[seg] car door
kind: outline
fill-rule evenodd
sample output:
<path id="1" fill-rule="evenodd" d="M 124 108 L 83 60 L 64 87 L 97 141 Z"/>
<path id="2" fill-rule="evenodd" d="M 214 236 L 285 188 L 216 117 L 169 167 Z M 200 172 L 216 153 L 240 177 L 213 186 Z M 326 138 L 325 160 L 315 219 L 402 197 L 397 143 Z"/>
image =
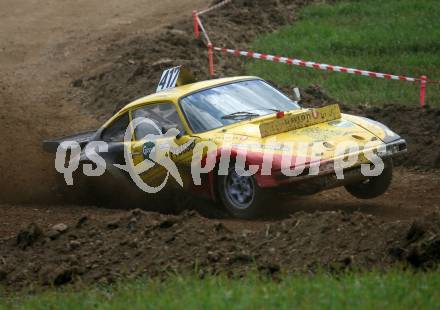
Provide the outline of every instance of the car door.
<path id="1" fill-rule="evenodd" d="M 168 180 L 172 184 L 177 185 L 172 181 L 180 178 L 185 188 L 191 179 L 190 170 L 190 165 L 192 157 L 192 149 L 194 148 L 195 142 L 193 138 L 186 134 L 181 120 L 174 104 L 169 102 L 158 103 L 150 104 L 131 110 L 132 124 L 135 126 L 134 131 L 134 140 L 132 144 L 132 156 L 133 164 L 140 167 L 138 171 L 143 181 L 150 186 L 159 186 L 165 179 L 168 172 L 170 175 Z M 177 171 L 173 171 L 170 167 L 163 164 L 168 159 L 176 165 Z M 173 130 L 179 133 L 177 136 L 169 135 Z"/>

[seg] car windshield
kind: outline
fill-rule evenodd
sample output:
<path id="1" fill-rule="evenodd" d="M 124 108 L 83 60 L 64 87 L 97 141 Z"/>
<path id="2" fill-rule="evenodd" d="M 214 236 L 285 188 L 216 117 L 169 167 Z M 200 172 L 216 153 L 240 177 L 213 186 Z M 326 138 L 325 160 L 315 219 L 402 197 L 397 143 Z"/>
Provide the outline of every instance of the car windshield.
<path id="1" fill-rule="evenodd" d="M 254 117 L 262 116 L 280 111 L 286 111 L 299 109 L 300 107 L 286 96 L 262 80 L 247 80 L 224 85 L 208 89 L 187 96 L 180 100 L 182 109 L 192 130 L 196 133 L 210 130 L 241 121 Z"/>

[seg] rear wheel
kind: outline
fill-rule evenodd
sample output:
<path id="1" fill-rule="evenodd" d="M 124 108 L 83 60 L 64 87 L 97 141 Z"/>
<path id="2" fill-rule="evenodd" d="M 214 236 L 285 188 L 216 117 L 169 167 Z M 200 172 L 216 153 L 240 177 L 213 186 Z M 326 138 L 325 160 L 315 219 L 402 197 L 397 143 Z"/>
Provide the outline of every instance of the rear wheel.
<path id="1" fill-rule="evenodd" d="M 361 199 L 369 199 L 377 197 L 385 193 L 391 184 L 393 172 L 393 163 L 392 159 L 384 160 L 384 169 L 382 173 L 378 176 L 370 178 L 358 183 L 346 185 L 345 187 L 347 191 L 355 197 Z"/>
<path id="2" fill-rule="evenodd" d="M 241 176 L 236 172 L 234 168 L 230 168 L 227 176 L 218 176 L 218 181 L 217 183 L 219 196 L 223 204 L 229 213 L 235 217 L 239 218 L 248 219 L 254 218 L 262 214 L 267 200 L 267 192 L 263 189 L 259 188 L 254 176 Z"/>

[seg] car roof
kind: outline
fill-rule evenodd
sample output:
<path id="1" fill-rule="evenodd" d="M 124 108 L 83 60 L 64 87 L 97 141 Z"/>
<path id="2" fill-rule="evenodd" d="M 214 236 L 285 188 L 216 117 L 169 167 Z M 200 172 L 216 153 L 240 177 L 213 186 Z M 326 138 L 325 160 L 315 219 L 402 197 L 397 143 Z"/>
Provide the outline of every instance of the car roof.
<path id="1" fill-rule="evenodd" d="M 219 85 L 226 84 L 232 82 L 253 79 L 261 79 L 254 76 L 239 76 L 237 77 L 223 78 L 217 79 L 207 80 L 189 84 L 184 85 L 173 88 L 149 95 L 138 99 L 128 104 L 121 109 L 117 114 L 123 113 L 128 110 L 134 108 L 150 103 L 154 103 L 160 101 L 176 101 L 180 98 L 189 94 L 206 88 L 210 88 Z"/>

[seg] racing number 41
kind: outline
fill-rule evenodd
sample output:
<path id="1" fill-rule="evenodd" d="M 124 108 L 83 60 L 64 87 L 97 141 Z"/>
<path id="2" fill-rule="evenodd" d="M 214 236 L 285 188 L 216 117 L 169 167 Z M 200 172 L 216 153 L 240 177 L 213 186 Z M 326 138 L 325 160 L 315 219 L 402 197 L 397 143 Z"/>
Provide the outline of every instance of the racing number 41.
<path id="1" fill-rule="evenodd" d="M 166 89 L 173 88 L 175 87 L 180 71 L 180 67 L 175 67 L 164 71 L 162 74 L 161 78 L 156 91 L 158 92 Z"/>

